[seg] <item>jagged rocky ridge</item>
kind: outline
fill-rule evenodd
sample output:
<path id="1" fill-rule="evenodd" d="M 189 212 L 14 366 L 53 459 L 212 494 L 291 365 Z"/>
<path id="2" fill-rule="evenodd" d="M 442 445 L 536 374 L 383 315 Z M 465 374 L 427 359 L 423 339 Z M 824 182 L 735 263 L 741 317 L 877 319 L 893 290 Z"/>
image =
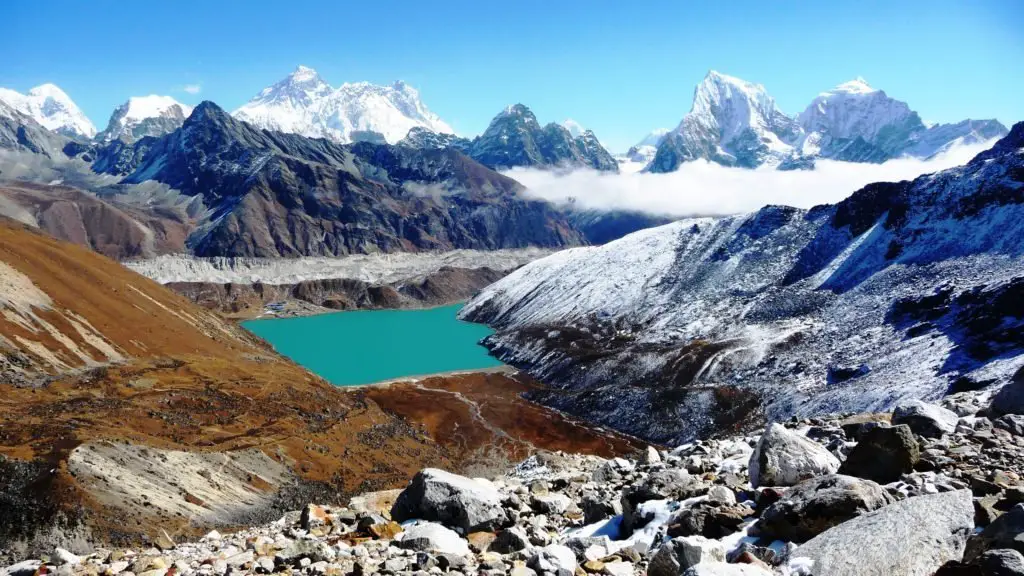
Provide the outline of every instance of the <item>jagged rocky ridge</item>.
<path id="1" fill-rule="evenodd" d="M 769 425 L 761 435 L 739 435 L 684 444 L 667 451 L 648 446 L 635 460 L 541 452 L 492 480 L 467 478 L 436 469 L 422 469 L 405 489 L 359 495 L 344 506 L 310 504 L 274 522 L 228 534 L 212 532 L 197 542 L 179 543 L 165 531 L 146 550 L 58 549 L 40 559 L 20 561 L 3 569 L 8 576 L 48 573 L 168 576 L 287 573 L 295 575 L 400 574 L 466 574 L 654 576 L 841 576 L 865 574 L 1005 576 L 1024 573 L 1024 483 L 1024 416 L 1001 414 L 1008 406 L 976 394 L 961 394 L 940 406 L 916 402 L 900 406 L 891 414 L 842 415 Z"/>
<path id="2" fill-rule="evenodd" d="M 532 111 L 522 104 L 516 104 L 508 107 L 494 118 L 484 133 L 472 141 L 468 149 L 468 154 L 483 165 L 499 170 L 517 167 L 587 167 L 602 171 L 618 172 L 618 165 L 614 158 L 604 149 L 592 131 L 586 130 L 575 138 L 566 127 L 554 122 L 541 126 Z"/>
<path id="3" fill-rule="evenodd" d="M 927 126 L 907 104 L 889 97 L 884 91 L 875 89 L 859 78 L 822 93 L 798 116 L 792 117 L 782 112 L 763 86 L 711 71 L 695 89 L 691 110 L 674 130 L 665 135 L 647 169 L 652 172 L 672 172 L 683 163 L 700 159 L 724 165 L 751 168 L 763 165 L 776 166 L 780 169 L 812 169 L 817 159 L 878 163 L 902 156 L 926 158 L 955 145 L 980 143 L 1004 136 L 1008 130 L 996 120 L 965 120 L 958 123 Z"/>
<path id="4" fill-rule="evenodd" d="M 130 143 L 147 136 L 157 137 L 172 132 L 180 127 L 191 113 L 191 107 L 182 104 L 167 96 L 150 95 L 142 97 L 133 97 L 115 109 L 105 130 L 96 135 L 96 139 L 101 142 L 108 142 L 117 139 Z"/>
<path id="5" fill-rule="evenodd" d="M 454 149 L 423 150 L 362 142 L 346 147 L 326 140 L 261 130 L 231 117 L 212 102 L 201 103 L 179 129 L 160 138 L 145 137 L 132 144 L 117 141 L 97 151 L 93 170 L 124 176 L 122 183 L 160 182 L 188 196 L 201 196 L 209 212 L 187 241 L 192 253 L 202 256 L 254 256 L 343 255 L 357 253 L 463 248 L 490 249 L 529 246 L 562 246 L 583 243 L 583 237 L 549 204 L 520 197 L 521 185 L 480 165 Z"/>
<path id="6" fill-rule="evenodd" d="M 463 309 L 462 318 L 493 325 L 498 331 L 484 342 L 499 358 L 564 391 L 559 395 L 536 394 L 534 399 L 588 419 L 656 442 L 679 442 L 725 429 L 763 413 L 771 418 L 849 410 L 884 410 L 903 398 L 936 398 L 952 390 L 984 387 L 1007 381 L 1022 365 L 1024 308 L 1024 122 L 1001 141 L 963 166 L 902 182 L 871 184 L 839 203 L 805 210 L 773 205 L 739 217 L 689 219 L 639 232 L 598 248 L 573 248 L 533 262 L 484 290 Z"/>

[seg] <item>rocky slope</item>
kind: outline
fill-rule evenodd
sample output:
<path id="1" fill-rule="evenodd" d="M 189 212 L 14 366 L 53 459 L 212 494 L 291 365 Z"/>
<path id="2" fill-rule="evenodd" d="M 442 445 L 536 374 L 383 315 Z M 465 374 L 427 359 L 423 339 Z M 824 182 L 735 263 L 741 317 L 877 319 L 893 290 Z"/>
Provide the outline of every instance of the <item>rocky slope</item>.
<path id="1" fill-rule="evenodd" d="M 191 113 L 191 107 L 182 104 L 167 96 L 150 95 L 142 97 L 133 97 L 115 109 L 105 130 L 96 135 L 96 139 L 102 142 L 108 142 L 117 139 L 130 143 L 147 136 L 162 136 L 179 128 Z"/>
<path id="2" fill-rule="evenodd" d="M 610 576 L 754 576 L 953 575 L 1006 576 L 1024 573 L 1024 468 L 1024 415 L 1001 415 L 1002 405 L 965 396 L 947 404 L 960 413 L 936 405 L 906 404 L 891 414 L 847 415 L 769 425 L 764 432 L 685 444 L 666 451 L 649 447 L 633 459 L 610 459 L 547 452 L 533 455 L 510 471 L 472 479 L 433 468 L 420 470 L 403 490 L 361 494 L 345 504 L 307 504 L 273 522 L 230 533 L 211 532 L 198 541 L 176 544 L 174 534 L 162 533 L 149 550 L 59 549 L 41 559 L 23 560 L 5 569 L 12 576 L 63 570 L 78 573 L 220 576 L 226 574 L 513 574 L 519 576 L 598 574 Z"/>
<path id="3" fill-rule="evenodd" d="M 90 139 L 96 135 L 96 128 L 66 93 L 54 84 L 45 84 L 32 88 L 26 95 L 6 88 L 0 88 L 0 101 L 9 107 L 31 118 L 46 129 L 67 137 Z"/>
<path id="4" fill-rule="evenodd" d="M 423 150 L 362 142 L 346 147 L 324 140 L 261 130 L 231 117 L 211 102 L 203 102 L 177 131 L 159 138 L 145 138 L 126 148 L 116 144 L 103 150 L 94 164 L 95 170 L 124 175 L 123 183 L 160 182 L 188 196 L 200 196 L 209 212 L 188 241 L 190 251 L 199 256 L 254 256 L 265 257 L 429 250 L 460 248 L 492 249 L 530 246 L 561 246 L 579 244 L 584 239 L 547 203 L 520 198 L 521 185 L 480 165 L 455 150 Z"/>
<path id="5" fill-rule="evenodd" d="M 986 142 L 1006 135 L 1007 129 L 996 120 L 966 120 L 958 123 L 928 126 L 907 105 L 870 86 L 860 78 L 820 94 L 795 118 L 781 112 L 763 86 L 711 71 L 695 90 L 691 110 L 674 130 L 665 135 L 647 169 L 652 172 L 672 172 L 685 162 L 701 159 L 728 166 L 751 168 L 767 165 L 785 169 L 810 169 L 818 158 L 855 162 L 880 162 L 904 156 L 926 158 L 957 144 Z"/>
<path id="6" fill-rule="evenodd" d="M 590 432 L 557 413 L 535 406 L 530 422 L 548 422 L 549 438 L 537 438 L 534 426 L 508 416 L 528 410 L 520 398 L 492 402 L 486 413 L 472 408 L 488 397 L 500 398 L 491 388 L 527 389 L 537 387 L 499 375 L 477 382 L 438 380 L 407 391 L 400 386 L 378 390 L 372 400 L 362 389 L 343 390 L 332 386 L 280 356 L 248 332 L 159 285 L 83 247 L 59 241 L 5 218 L 0 224 L 0 388 L 4 394 L 0 407 L 0 556 L 11 557 L 49 548 L 130 542 L 158 535 L 161 529 L 185 535 L 208 527 L 260 522 L 301 501 L 396 486 L 423 465 L 461 467 L 485 457 L 492 459 L 548 446 L 613 454 L 630 444 L 612 433 Z M 412 393 L 447 416 L 444 424 L 401 402 Z"/>
<path id="7" fill-rule="evenodd" d="M 64 157 L 63 149 L 69 142 L 68 138 L 49 130 L 40 124 L 30 116 L 0 100 L 0 149 L 11 150 L 39 154 L 47 158 Z"/>
<path id="8" fill-rule="evenodd" d="M 965 165 L 907 182 L 871 184 L 838 204 L 803 210 L 772 205 L 750 214 L 717 219 L 690 219 L 633 234 L 601 247 L 566 250 L 532 263 L 492 285 L 467 304 L 462 317 L 498 328 L 485 344 L 500 358 L 571 394 L 534 398 L 585 418 L 658 442 L 677 442 L 707 434 L 764 413 L 772 418 L 840 410 L 884 410 L 902 398 L 936 398 L 951 390 L 991 386 L 1005 381 L 1022 366 L 1024 314 L 1018 303 L 1024 284 L 1024 126 L 1021 122 L 1003 140 Z"/>
<path id="9" fill-rule="evenodd" d="M 237 118 L 264 129 L 315 137 L 324 137 L 340 143 L 348 143 L 362 140 L 380 141 L 394 144 L 406 136 L 410 129 L 418 127 L 442 134 L 450 134 L 454 131 L 423 104 L 414 88 L 400 81 L 388 86 L 374 85 L 366 82 L 346 83 L 335 89 L 322 80 L 315 70 L 299 65 L 288 77 L 265 89 L 247 103 L 231 114 Z"/>
<path id="10" fill-rule="evenodd" d="M 472 141 L 468 154 L 474 159 L 484 165 L 497 170 L 519 167 L 589 167 L 596 170 L 617 172 L 618 168 L 615 160 L 603 147 L 592 132 L 588 130 L 574 138 L 567 128 L 557 123 L 550 123 L 542 127 L 531 110 L 522 104 L 517 104 L 508 107 L 493 119 L 485 132 Z"/>

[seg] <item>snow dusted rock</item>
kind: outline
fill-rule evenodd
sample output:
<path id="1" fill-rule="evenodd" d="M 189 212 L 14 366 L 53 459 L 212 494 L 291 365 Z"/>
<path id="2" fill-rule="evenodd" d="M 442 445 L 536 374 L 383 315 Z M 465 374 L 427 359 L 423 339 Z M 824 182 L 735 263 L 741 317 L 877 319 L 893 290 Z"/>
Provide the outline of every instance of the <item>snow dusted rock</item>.
<path id="1" fill-rule="evenodd" d="M 991 404 L 991 411 L 997 414 L 1013 414 L 1024 415 L 1024 367 L 1014 375 L 1012 381 L 999 390 L 993 398 Z"/>
<path id="2" fill-rule="evenodd" d="M 72 566 L 80 564 L 82 561 L 82 557 L 71 552 L 63 548 L 57 547 L 54 552 L 54 555 L 57 565 L 68 565 Z"/>
<path id="3" fill-rule="evenodd" d="M 804 542 L 831 528 L 855 517 L 893 503 L 893 497 L 875 482 L 842 475 L 829 475 L 805 481 L 786 491 L 782 498 L 767 508 L 756 525 L 760 535 L 785 541 Z"/>
<path id="4" fill-rule="evenodd" d="M 501 495 L 495 488 L 478 481 L 437 469 L 428 468 L 417 473 L 410 484 L 399 496 L 391 510 L 391 517 L 398 522 L 414 519 L 435 521 L 459 530 L 464 534 L 479 531 L 492 531 L 507 522 L 506 512 L 501 504 Z"/>
<path id="5" fill-rule="evenodd" d="M 832 576 L 893 575 L 910 576 L 931 576 L 947 561 L 962 559 L 967 538 L 974 526 L 974 513 L 970 490 L 950 492 L 909 498 L 845 522 L 824 532 L 798 548 L 789 566 L 811 564 L 811 573 Z"/>
<path id="6" fill-rule="evenodd" d="M 440 524 L 432 522 L 422 522 L 407 528 L 396 540 L 398 546 L 407 549 L 445 554 L 466 555 L 470 553 L 468 542 L 452 530 Z"/>
<path id="7" fill-rule="evenodd" d="M 6 567 L 2 571 L 9 576 L 35 576 L 42 564 L 40 560 L 26 560 Z"/>
<path id="8" fill-rule="evenodd" d="M 559 576 L 571 576 L 575 573 L 577 566 L 576 556 L 571 549 L 563 545 L 553 544 L 537 550 L 527 562 L 527 566 L 541 574 L 553 574 Z"/>
<path id="9" fill-rule="evenodd" d="M 685 572 L 685 576 L 771 576 L 771 572 L 759 566 L 750 564 L 729 564 L 721 562 L 713 562 L 711 563 L 702 563 L 692 567 Z"/>
<path id="10" fill-rule="evenodd" d="M 849 454 L 839 469 L 840 473 L 867 479 L 882 483 L 889 483 L 897 480 L 904 474 L 911 472 L 920 458 L 920 448 L 910 428 L 905 425 L 890 427 L 879 427 L 873 428 L 864 433 L 857 445 Z"/>
<path id="11" fill-rule="evenodd" d="M 917 400 L 908 400 L 898 404 L 893 412 L 892 422 L 894 425 L 905 424 L 909 426 L 914 433 L 924 437 L 936 438 L 954 432 L 959 418 L 957 414 L 940 406 Z"/>
<path id="12" fill-rule="evenodd" d="M 993 421 L 993 426 L 997 428 L 1005 430 L 1017 436 L 1024 436 L 1024 415 L 1016 414 L 1008 414 L 1000 417 Z"/>
<path id="13" fill-rule="evenodd" d="M 685 471 L 674 469 L 652 471 L 643 481 L 627 486 L 623 491 L 621 501 L 623 514 L 622 525 L 623 532 L 628 535 L 637 527 L 644 525 L 645 520 L 639 512 L 639 506 L 645 502 L 659 500 L 680 500 L 706 492 L 706 487 L 699 482 Z"/>
<path id="14" fill-rule="evenodd" d="M 691 567 L 701 563 L 712 562 L 726 562 L 726 550 L 724 545 L 716 540 L 711 540 L 700 536 L 677 537 L 661 546 L 655 554 L 648 567 L 648 576 L 676 576 Z"/>
<path id="15" fill-rule="evenodd" d="M 750 458 L 749 469 L 751 485 L 755 487 L 764 486 L 791 486 L 807 479 L 826 474 L 834 474 L 840 466 L 839 460 L 819 444 L 777 423 L 770 423 Z"/>

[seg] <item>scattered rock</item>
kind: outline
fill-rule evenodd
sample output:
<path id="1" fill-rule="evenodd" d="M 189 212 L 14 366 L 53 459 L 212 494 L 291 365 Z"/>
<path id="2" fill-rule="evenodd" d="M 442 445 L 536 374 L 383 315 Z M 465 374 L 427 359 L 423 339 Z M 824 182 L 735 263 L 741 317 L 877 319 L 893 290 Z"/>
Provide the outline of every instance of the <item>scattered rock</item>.
<path id="1" fill-rule="evenodd" d="M 536 550 L 527 562 L 527 566 L 541 574 L 552 574 L 560 576 L 571 576 L 575 573 L 577 566 L 576 557 L 572 550 L 565 546 L 554 544 Z"/>
<path id="2" fill-rule="evenodd" d="M 647 446 L 645 450 L 640 454 L 639 463 L 648 465 L 660 463 L 662 460 L 661 456 L 655 447 L 651 446 Z"/>
<path id="3" fill-rule="evenodd" d="M 707 495 L 708 501 L 715 504 L 730 505 L 736 504 L 737 500 L 734 492 L 726 486 L 720 485 L 716 485 L 709 490 Z"/>
<path id="4" fill-rule="evenodd" d="M 792 486 L 802 481 L 819 475 L 836 473 L 840 465 L 839 460 L 821 445 L 787 429 L 777 422 L 768 425 L 749 461 L 749 473 L 752 486 Z"/>
<path id="5" fill-rule="evenodd" d="M 502 526 L 507 520 L 506 513 L 501 504 L 501 495 L 497 490 L 480 482 L 441 470 L 428 468 L 417 473 L 408 487 L 400 494 L 391 510 L 391 517 L 400 523 L 413 518 L 439 522 L 447 526 L 459 529 L 465 534 L 476 531 L 492 531 Z"/>
<path id="6" fill-rule="evenodd" d="M 913 471 L 920 458 L 920 447 L 908 425 L 898 425 L 893 427 L 879 427 L 866 431 L 857 445 L 849 454 L 839 470 L 841 474 L 862 478 L 885 484 L 898 480 L 902 475 Z"/>
<path id="7" fill-rule="evenodd" d="M 1016 436 L 1024 436 L 1024 415 L 1018 414 L 1006 414 L 993 421 L 993 426 L 1000 429 L 1005 430 Z"/>
<path id="8" fill-rule="evenodd" d="M 1024 415 L 1024 367 L 1015 374 L 1012 381 L 999 390 L 993 397 L 990 406 L 991 411 L 995 414 L 1013 414 Z"/>
<path id="9" fill-rule="evenodd" d="M 986 551 L 993 549 L 1012 549 L 1024 554 L 1024 504 L 1017 504 L 1011 509 L 997 518 L 982 531 L 968 542 L 964 557 L 965 561 L 972 561 Z"/>
<path id="10" fill-rule="evenodd" d="M 981 568 L 982 572 L 985 576 L 1024 576 L 1024 556 L 1019 551 L 1011 549 L 988 550 L 980 556 L 976 563 Z"/>
<path id="11" fill-rule="evenodd" d="M 933 574 L 947 561 L 962 559 L 967 538 L 973 528 L 973 508 L 970 490 L 950 492 L 909 498 L 847 521 L 824 532 L 798 548 L 789 566 L 810 564 L 812 573 L 833 576 L 857 576 L 865 574 L 898 574 L 904 576 L 927 576 Z"/>
<path id="12" fill-rule="evenodd" d="M 767 508 L 756 525 L 759 534 L 772 538 L 800 543 L 804 542 L 833 527 L 854 517 L 877 509 L 894 502 L 893 497 L 875 482 L 844 475 L 830 475 L 805 481 L 789 489 L 781 499 Z"/>
<path id="13" fill-rule="evenodd" d="M 502 531 L 491 544 L 491 549 L 500 553 L 506 554 L 523 550 L 530 547 L 529 537 L 523 529 L 517 526 L 513 526 Z"/>
<path id="14" fill-rule="evenodd" d="M 893 425 L 905 424 L 909 426 L 914 433 L 927 438 L 937 438 L 955 431 L 959 417 L 956 413 L 935 404 L 928 403 L 918 400 L 908 400 L 898 404 L 893 412 L 892 421 Z"/>

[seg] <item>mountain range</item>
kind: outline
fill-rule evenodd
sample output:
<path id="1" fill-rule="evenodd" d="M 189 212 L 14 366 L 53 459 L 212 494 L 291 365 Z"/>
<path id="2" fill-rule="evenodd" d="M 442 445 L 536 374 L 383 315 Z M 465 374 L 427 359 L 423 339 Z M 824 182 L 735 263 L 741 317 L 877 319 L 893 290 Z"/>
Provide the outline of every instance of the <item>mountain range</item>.
<path id="1" fill-rule="evenodd" d="M 947 393 L 993 387 L 1022 377 L 1024 303 L 1024 123 L 1017 123 L 1009 134 L 965 165 L 908 181 L 870 184 L 839 203 L 806 210 L 776 205 L 733 217 L 688 219 L 635 233 L 603 246 L 565 250 L 531 263 L 483 290 L 460 312 L 463 319 L 491 324 L 498 332 L 484 341 L 495 355 L 561 391 L 533 394 L 535 400 L 651 441 L 672 444 L 711 434 L 762 416 L 770 420 L 842 411 L 886 411 L 903 398 L 938 398 Z"/>
<path id="2" fill-rule="evenodd" d="M 672 172 L 683 163 L 700 159 L 728 166 L 751 168 L 766 165 L 786 169 L 811 169 L 817 159 L 878 163 L 903 156 L 927 158 L 955 145 L 985 142 L 1005 135 L 1008 129 L 996 120 L 966 120 L 954 124 L 928 125 L 905 103 L 889 97 L 884 91 L 873 88 L 860 78 L 819 94 L 802 113 L 794 117 L 783 113 L 763 86 L 710 70 L 695 90 L 691 109 L 675 129 L 665 135 L 646 170 L 653 172 Z"/>

